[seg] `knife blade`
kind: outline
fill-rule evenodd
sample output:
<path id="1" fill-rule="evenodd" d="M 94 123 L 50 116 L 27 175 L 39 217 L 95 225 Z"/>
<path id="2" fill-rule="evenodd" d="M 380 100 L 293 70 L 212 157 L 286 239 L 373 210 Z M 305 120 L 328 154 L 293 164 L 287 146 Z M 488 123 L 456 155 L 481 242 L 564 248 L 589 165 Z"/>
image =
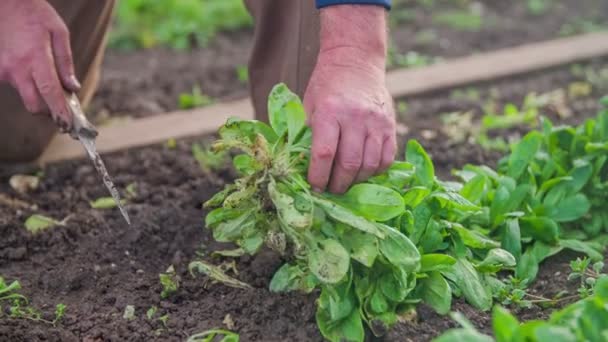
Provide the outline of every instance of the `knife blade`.
<path id="1" fill-rule="evenodd" d="M 97 130 L 88 120 L 84 114 L 80 102 L 75 93 L 66 93 L 66 99 L 69 107 L 73 115 L 73 123 L 69 133 L 72 138 L 81 142 L 90 160 L 92 161 L 95 168 L 102 178 L 103 183 L 109 191 L 111 195 L 128 225 L 132 225 L 127 212 L 121 201 L 120 196 L 108 173 L 104 163 L 96 149 L 95 140 L 98 134 Z"/>

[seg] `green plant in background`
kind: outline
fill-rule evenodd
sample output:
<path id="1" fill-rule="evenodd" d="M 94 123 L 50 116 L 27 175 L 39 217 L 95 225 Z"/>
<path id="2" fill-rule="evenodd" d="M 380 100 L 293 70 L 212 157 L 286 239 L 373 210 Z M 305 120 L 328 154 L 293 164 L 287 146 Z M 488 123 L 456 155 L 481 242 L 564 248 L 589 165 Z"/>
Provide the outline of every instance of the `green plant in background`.
<path id="1" fill-rule="evenodd" d="M 212 104 L 213 102 L 212 98 L 205 94 L 203 94 L 199 86 L 194 86 L 191 93 L 184 93 L 180 94 L 179 99 L 179 108 L 184 110 L 193 108 L 206 106 Z"/>
<path id="2" fill-rule="evenodd" d="M 117 5 L 114 25 L 110 37 L 110 47 L 124 49 L 148 48 L 161 45 L 177 49 L 186 49 L 198 46 L 206 46 L 217 32 L 238 30 L 252 25 L 252 20 L 241 0 L 165 0 L 161 1 L 141 0 L 120 0 Z"/>
<path id="3" fill-rule="evenodd" d="M 62 303 L 57 304 L 55 308 L 55 316 L 52 321 L 43 319 L 40 311 L 29 305 L 28 300 L 25 296 L 19 293 L 21 286 L 19 282 L 15 281 L 8 283 L 0 275 L 0 318 L 7 312 L 10 318 L 25 319 L 33 321 L 40 322 L 56 326 L 65 315 L 66 305 Z M 7 310 L 4 310 L 5 303 L 8 303 Z"/>
<path id="4" fill-rule="evenodd" d="M 593 294 L 594 286 L 598 279 L 608 277 L 604 272 L 603 274 L 604 262 L 602 261 L 598 261 L 592 264 L 588 258 L 578 258 L 570 263 L 571 272 L 568 278 L 570 280 L 578 279 L 580 282 L 578 292 L 581 298 L 585 298 Z"/>
<path id="5" fill-rule="evenodd" d="M 407 142 L 406 161 L 395 162 L 386 172 L 354 186 L 342 195 L 313 193 L 305 179 L 312 134 L 305 124 L 306 117 L 300 100 L 282 84 L 273 89 L 269 99 L 270 127 L 262 122 L 231 119 L 219 130 L 220 140 L 213 145 L 217 151 L 237 149 L 243 152 L 232 159 L 240 177 L 204 204 L 206 208 L 215 208 L 205 217 L 216 241 L 236 243 L 244 253 L 255 254 L 264 244 L 290 260 L 273 275 L 269 288 L 275 292 L 320 290 L 316 317 L 320 331 L 329 341 L 363 341 L 365 325 L 379 337 L 422 301 L 443 315 L 450 311 L 453 296 L 462 297 L 479 310 L 490 310 L 495 297 L 506 291 L 506 298 L 523 305 L 528 298 L 515 291 L 534 281 L 541 261 L 565 248 L 584 253 L 593 260 L 600 260 L 607 236 L 604 229 L 606 192 L 602 190 L 608 183 L 605 150 L 608 143 L 608 110 L 601 111 L 596 120 L 590 120 L 580 127 L 554 127 L 544 120 L 542 131 L 534 131 L 512 146 L 512 152 L 501 161 L 498 171 L 482 166 L 469 166 L 455 172 L 460 181 L 445 182 L 436 178 L 431 159 L 416 141 Z M 518 281 L 500 279 L 499 271 L 512 271 Z M 210 274 L 209 265 L 204 264 L 203 273 Z"/>
<path id="6" fill-rule="evenodd" d="M 428 56 L 419 53 L 415 51 L 410 51 L 405 54 L 399 52 L 391 45 L 388 51 L 388 56 L 387 65 L 390 67 L 401 67 L 408 68 L 421 67 L 429 65 L 436 63 L 441 60 L 440 58 Z"/>
<path id="7" fill-rule="evenodd" d="M 608 30 L 608 26 L 599 19 L 591 18 L 574 17 L 560 27 L 559 36 L 572 36 L 578 34 L 597 32 Z"/>
<path id="8" fill-rule="evenodd" d="M 547 97 L 538 96 L 534 93 L 530 93 L 525 98 L 520 110 L 515 104 L 509 103 L 505 105 L 501 113 L 497 113 L 492 101 L 485 109 L 485 113 L 482 118 L 479 130 L 476 134 L 476 142 L 482 147 L 488 150 L 495 150 L 503 152 L 507 152 L 509 148 L 509 142 L 500 136 L 492 138 L 489 133 L 496 130 L 504 130 L 516 127 L 524 126 L 527 128 L 535 128 L 538 124 L 539 110 L 548 103 Z"/>
<path id="9" fill-rule="evenodd" d="M 164 273 L 159 274 L 159 279 L 162 286 L 161 299 L 165 299 L 178 291 L 180 283 L 179 277 L 176 273 L 172 264 Z"/>
<path id="10" fill-rule="evenodd" d="M 188 338 L 187 342 L 212 342 L 216 341 L 221 342 L 239 342 L 240 338 L 238 334 L 227 330 L 221 329 L 214 329 L 193 335 Z M 217 338 L 222 337 L 221 340 Z"/>
<path id="11" fill-rule="evenodd" d="M 526 5 L 527 5 L 527 9 L 530 14 L 537 16 L 545 14 L 551 7 L 553 4 L 553 0 L 527 0 Z"/>
<path id="12" fill-rule="evenodd" d="M 245 84 L 247 84 L 249 81 L 249 75 L 247 66 L 242 65 L 238 65 L 240 66 L 237 66 L 236 71 L 237 77 L 240 83 Z"/>
<path id="13" fill-rule="evenodd" d="M 459 31 L 478 31 L 482 28 L 483 24 L 483 19 L 481 15 L 467 10 L 450 10 L 448 11 L 441 12 L 433 16 L 433 23 L 438 25 L 442 25 Z"/>
<path id="14" fill-rule="evenodd" d="M 203 172 L 208 173 L 217 170 L 221 169 L 225 164 L 228 158 L 228 152 L 220 152 L 220 153 L 211 151 L 211 149 L 207 147 L 203 147 L 197 143 L 192 144 L 192 154 L 194 158 Z"/>
<path id="15" fill-rule="evenodd" d="M 463 328 L 449 330 L 433 342 L 459 342 L 463 341 L 478 342 L 518 342 L 522 341 L 539 342 L 551 341 L 570 342 L 583 341 L 600 342 L 608 340 L 608 282 L 608 278 L 604 277 L 599 279 L 594 286 L 594 293 L 588 297 L 551 314 L 550 318 L 546 321 L 536 320 L 521 323 L 508 311 L 498 306 L 494 308 L 492 316 L 492 323 L 494 338 L 480 333 L 463 315 L 457 314 L 452 316 Z"/>

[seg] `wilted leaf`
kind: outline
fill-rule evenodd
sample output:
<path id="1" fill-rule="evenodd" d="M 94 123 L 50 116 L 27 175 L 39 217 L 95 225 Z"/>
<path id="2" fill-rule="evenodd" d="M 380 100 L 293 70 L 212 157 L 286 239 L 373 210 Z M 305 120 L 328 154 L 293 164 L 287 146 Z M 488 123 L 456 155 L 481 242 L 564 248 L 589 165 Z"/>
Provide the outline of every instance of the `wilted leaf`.
<path id="1" fill-rule="evenodd" d="M 332 284 L 338 283 L 346 274 L 350 266 L 350 257 L 348 253 L 340 243 L 331 239 L 327 239 L 322 241 L 317 242 L 317 245 L 311 248 L 308 255 L 308 264 L 311 271 L 320 280 L 325 283 Z"/>

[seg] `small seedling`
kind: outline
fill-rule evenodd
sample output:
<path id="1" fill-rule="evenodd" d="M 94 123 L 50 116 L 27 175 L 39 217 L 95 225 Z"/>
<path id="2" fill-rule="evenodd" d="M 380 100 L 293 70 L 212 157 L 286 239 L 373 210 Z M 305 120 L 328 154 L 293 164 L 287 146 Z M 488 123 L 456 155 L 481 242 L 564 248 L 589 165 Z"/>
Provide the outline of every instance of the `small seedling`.
<path id="1" fill-rule="evenodd" d="M 535 16 L 543 15 L 543 14 L 547 13 L 553 4 L 553 0 L 527 0 L 527 8 L 529 13 Z"/>
<path id="2" fill-rule="evenodd" d="M 137 184 L 135 183 L 131 183 L 127 185 L 125 189 L 126 193 L 126 197 L 129 199 L 133 199 L 137 197 L 137 193 L 136 188 L 137 190 Z"/>
<path id="3" fill-rule="evenodd" d="M 111 209 L 117 208 L 117 204 L 113 197 L 100 197 L 90 202 L 90 205 L 92 209 L 98 209 L 102 210 Z M 127 203 L 125 199 L 121 199 L 121 203 L 123 206 Z"/>
<path id="4" fill-rule="evenodd" d="M 158 310 L 159 309 L 155 306 L 153 306 L 149 308 L 146 313 L 146 316 L 148 320 L 152 320 L 153 319 L 155 315 Z"/>
<path id="5" fill-rule="evenodd" d="M 194 86 L 191 93 L 184 93 L 180 94 L 179 99 L 179 108 L 184 110 L 193 108 L 206 106 L 212 104 L 213 100 L 207 95 L 203 94 L 199 86 Z"/>
<path id="6" fill-rule="evenodd" d="M 37 234 L 41 232 L 56 226 L 65 226 L 69 220 L 74 216 L 69 214 L 67 217 L 60 221 L 53 219 L 53 218 L 38 214 L 34 214 L 29 217 L 25 222 L 25 226 L 27 230 L 33 234 Z"/>
<path id="7" fill-rule="evenodd" d="M 249 81 L 249 74 L 247 66 L 240 65 L 236 67 L 237 80 L 238 79 L 240 83 L 245 84 L 247 84 Z"/>
<path id="8" fill-rule="evenodd" d="M 8 302 L 8 311 L 11 318 L 24 319 L 49 324 L 55 326 L 58 324 L 65 315 L 66 305 L 62 303 L 57 304 L 55 310 L 55 318 L 51 321 L 43 319 L 40 311 L 28 304 L 29 300 L 18 292 L 21 288 L 19 281 L 14 281 L 9 284 L 6 283 L 4 279 L 0 276 L 0 318 L 4 312 L 2 302 Z"/>
<path id="9" fill-rule="evenodd" d="M 243 289 L 251 289 L 252 287 L 248 284 L 240 281 L 226 274 L 224 269 L 222 267 L 216 266 L 201 260 L 202 261 L 194 261 L 189 264 L 189 271 L 192 276 L 195 277 L 195 272 L 208 276 L 212 281 L 221 283 L 227 286 Z"/>
<path id="10" fill-rule="evenodd" d="M 132 305 L 127 305 L 125 308 L 123 315 L 123 319 L 128 320 L 134 320 L 135 318 L 135 307 Z"/>
<path id="11" fill-rule="evenodd" d="M 224 166 L 226 162 L 228 157 L 228 153 L 224 151 L 219 151 L 217 152 L 207 147 L 204 148 L 199 144 L 196 143 L 192 145 L 192 153 L 194 158 L 198 163 L 200 167 L 203 172 L 208 173 L 219 170 Z"/>
<path id="12" fill-rule="evenodd" d="M 483 24 L 483 20 L 481 15 L 474 13 L 470 11 L 454 10 L 455 11 L 447 11 L 439 13 L 433 17 L 433 22 L 436 24 L 443 25 L 459 31 L 478 31 L 482 28 Z"/>
<path id="13" fill-rule="evenodd" d="M 187 342 L 212 342 L 216 341 L 221 342 L 239 342 L 240 338 L 238 334 L 227 330 L 219 329 L 214 329 L 193 335 L 188 338 Z M 218 340 L 215 338 L 223 336 L 223 339 Z"/>
<path id="14" fill-rule="evenodd" d="M 570 263 L 571 272 L 568 277 L 568 280 L 573 280 L 577 279 L 580 280 L 578 291 L 580 298 L 585 298 L 592 295 L 595 284 L 599 278 L 607 277 L 608 275 L 602 272 L 604 267 L 604 262 L 598 261 L 591 265 L 591 260 L 585 257 L 586 258 L 578 258 Z"/>
<path id="15" fill-rule="evenodd" d="M 177 143 L 175 139 L 173 138 L 171 138 L 166 141 L 165 146 L 169 149 L 175 149 L 177 147 Z"/>
<path id="16" fill-rule="evenodd" d="M 160 281 L 163 289 L 161 293 L 161 299 L 165 299 L 172 295 L 172 294 L 176 293 L 179 288 L 180 281 L 179 277 L 176 273 L 172 264 L 164 273 L 159 274 Z"/>

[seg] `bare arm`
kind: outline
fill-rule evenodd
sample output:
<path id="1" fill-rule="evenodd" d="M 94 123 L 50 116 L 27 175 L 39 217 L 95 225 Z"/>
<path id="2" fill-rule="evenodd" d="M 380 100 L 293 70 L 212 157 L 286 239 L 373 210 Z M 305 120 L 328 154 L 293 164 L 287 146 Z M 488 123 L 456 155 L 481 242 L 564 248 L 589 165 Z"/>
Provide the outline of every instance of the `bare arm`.
<path id="1" fill-rule="evenodd" d="M 321 9 L 321 45 L 317 63 L 305 94 L 304 101 L 307 111 L 311 117 L 310 123 L 313 131 L 313 142 L 310 167 L 308 177 L 310 182 L 317 191 L 328 189 L 333 192 L 340 193 L 346 191 L 353 182 L 362 181 L 387 168 L 393 161 L 396 150 L 395 121 L 392 99 L 385 86 L 385 75 L 387 43 L 387 15 L 384 7 L 369 5 L 337 5 Z"/>

